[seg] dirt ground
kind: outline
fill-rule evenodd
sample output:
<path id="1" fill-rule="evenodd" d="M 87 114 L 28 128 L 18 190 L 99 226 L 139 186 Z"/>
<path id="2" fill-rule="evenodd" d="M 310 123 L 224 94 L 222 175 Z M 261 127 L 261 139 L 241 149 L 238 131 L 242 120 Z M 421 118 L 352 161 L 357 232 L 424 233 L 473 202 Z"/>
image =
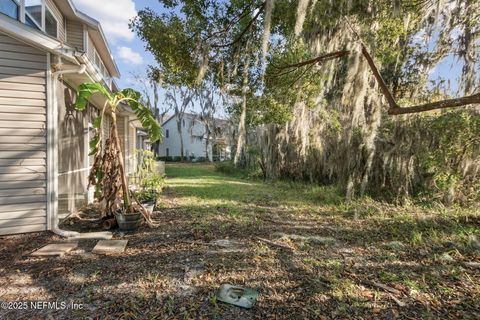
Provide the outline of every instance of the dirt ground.
<path id="1" fill-rule="evenodd" d="M 0 237 L 0 301 L 13 302 L 43 301 L 65 303 L 70 308 L 55 308 L 11 310 L 2 306 L 1 319 L 480 319 L 480 249 L 478 241 L 480 218 L 477 210 L 453 210 L 433 208 L 397 207 L 372 201 L 346 204 L 325 196 L 328 190 L 287 183 L 266 183 L 225 176 L 215 172 L 211 166 L 177 164 L 168 166 L 166 185 L 154 218 L 161 224 L 155 228 L 144 226 L 134 233 L 114 232 L 114 239 L 128 239 L 128 246 L 123 254 L 104 256 L 90 253 L 96 240 L 81 241 L 77 249 L 61 257 L 31 257 L 30 253 L 44 245 L 63 240 L 49 232 Z M 253 309 L 243 309 L 217 301 L 216 290 L 224 282 L 256 289 L 260 294 Z M 95 216 L 88 210 L 83 214 L 66 222 L 64 228 L 86 231 L 96 230 Z"/>

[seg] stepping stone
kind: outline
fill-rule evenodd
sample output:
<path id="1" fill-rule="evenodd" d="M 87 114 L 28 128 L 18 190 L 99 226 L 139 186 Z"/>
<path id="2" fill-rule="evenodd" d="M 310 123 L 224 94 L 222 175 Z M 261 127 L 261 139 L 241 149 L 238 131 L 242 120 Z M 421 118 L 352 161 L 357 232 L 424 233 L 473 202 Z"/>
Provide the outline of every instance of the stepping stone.
<path id="1" fill-rule="evenodd" d="M 74 249 L 78 246 L 78 242 L 70 242 L 66 243 L 49 244 L 37 250 L 30 255 L 34 256 L 61 256 L 70 251 Z"/>
<path id="2" fill-rule="evenodd" d="M 78 235 L 71 237 L 70 237 L 66 240 L 79 240 L 98 239 L 108 240 L 112 239 L 113 235 L 111 232 L 89 232 L 85 233 L 81 233 Z"/>
<path id="3" fill-rule="evenodd" d="M 299 241 L 310 242 L 315 243 L 321 245 L 333 245 L 336 243 L 336 239 L 330 237 L 312 236 L 305 236 L 294 234 L 274 233 L 274 235 L 280 237 L 280 239 L 285 240 Z"/>
<path id="4" fill-rule="evenodd" d="M 213 246 L 217 246 L 225 248 L 234 248 L 242 244 L 235 240 L 224 239 L 220 239 L 218 240 L 213 240 L 208 243 Z"/>
<path id="5" fill-rule="evenodd" d="M 91 253 L 102 254 L 121 253 L 125 250 L 128 240 L 100 240 L 93 249 Z"/>

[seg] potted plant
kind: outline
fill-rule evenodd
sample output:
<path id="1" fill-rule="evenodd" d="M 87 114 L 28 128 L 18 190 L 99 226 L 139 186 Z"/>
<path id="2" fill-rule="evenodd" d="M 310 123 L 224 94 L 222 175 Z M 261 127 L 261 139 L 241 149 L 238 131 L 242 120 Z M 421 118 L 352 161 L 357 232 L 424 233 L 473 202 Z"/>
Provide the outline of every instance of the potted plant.
<path id="1" fill-rule="evenodd" d="M 139 191 L 136 196 L 137 199 L 147 211 L 151 214 L 152 214 L 156 204 L 158 196 L 158 192 L 156 190 L 152 189 L 146 189 Z"/>
<path id="2" fill-rule="evenodd" d="M 119 105 L 124 104 L 130 106 L 143 127 L 148 133 L 152 143 L 162 139 L 162 134 L 160 126 L 149 109 L 140 103 L 140 94 L 132 89 L 124 89 L 111 94 L 101 83 L 84 83 L 79 86 L 75 107 L 78 111 L 84 111 L 92 94 L 101 94 L 107 99 L 100 114 L 94 121 L 93 126 L 96 130 L 96 134 L 90 142 L 90 155 L 94 156 L 93 164 L 88 179 L 88 186 L 94 185 L 98 194 L 104 216 L 109 219 L 116 219 L 120 229 L 131 230 L 139 226 L 144 219 L 150 227 L 155 225 L 149 213 L 141 204 L 132 202 L 127 180 L 117 125 L 116 111 Z M 101 133 L 105 115 L 109 115 L 111 119 L 109 136 L 105 140 Z"/>

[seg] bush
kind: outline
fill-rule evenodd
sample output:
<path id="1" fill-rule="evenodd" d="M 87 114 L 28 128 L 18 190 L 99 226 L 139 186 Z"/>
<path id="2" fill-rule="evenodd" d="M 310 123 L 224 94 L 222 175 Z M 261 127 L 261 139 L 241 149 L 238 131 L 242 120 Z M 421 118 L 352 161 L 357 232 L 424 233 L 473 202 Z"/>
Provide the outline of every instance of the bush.
<path id="1" fill-rule="evenodd" d="M 136 196 L 137 200 L 141 203 L 156 202 L 159 194 L 158 193 L 157 191 L 150 189 L 144 189 L 146 190 L 141 190 L 137 192 L 136 191 Z"/>
<path id="2" fill-rule="evenodd" d="M 174 157 L 170 157 L 171 159 L 171 161 L 176 162 L 180 162 L 181 161 L 181 157 L 180 156 L 176 156 Z"/>
<path id="3" fill-rule="evenodd" d="M 327 186 L 314 186 L 306 190 L 307 197 L 316 202 L 325 204 L 334 205 L 339 205 L 345 201 L 345 197 L 344 192 L 340 186 L 336 185 L 331 185 Z"/>
<path id="4" fill-rule="evenodd" d="M 226 162 L 222 162 L 218 163 L 215 164 L 215 170 L 221 173 L 230 175 L 234 174 L 238 172 L 238 169 L 234 166 L 233 162 L 227 161 Z"/>
<path id="5" fill-rule="evenodd" d="M 206 162 L 207 161 L 206 157 L 205 157 L 201 156 L 203 157 L 198 157 L 196 158 L 196 162 Z"/>

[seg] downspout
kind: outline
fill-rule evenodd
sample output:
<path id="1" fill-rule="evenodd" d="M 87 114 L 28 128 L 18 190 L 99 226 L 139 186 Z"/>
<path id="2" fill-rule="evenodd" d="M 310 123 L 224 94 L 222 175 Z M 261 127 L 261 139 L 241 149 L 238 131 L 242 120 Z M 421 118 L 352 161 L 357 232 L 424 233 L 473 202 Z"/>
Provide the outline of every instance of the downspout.
<path id="1" fill-rule="evenodd" d="M 50 215 L 51 223 L 50 230 L 56 234 L 65 237 L 72 237 L 80 234 L 78 232 L 59 229 L 58 208 L 58 138 L 57 134 L 58 122 L 58 111 L 57 88 L 58 76 L 65 74 L 83 74 L 86 70 L 86 64 L 81 64 L 78 69 L 61 70 L 51 73 L 51 91 L 53 96 L 51 102 L 52 110 L 49 114 L 52 118 L 50 123 L 51 125 L 50 141 L 51 155 L 50 153 L 53 168 L 53 172 L 51 174 L 53 178 L 49 183 L 53 183 L 53 188 L 49 188 L 52 192 L 53 204 L 50 209 Z"/>

